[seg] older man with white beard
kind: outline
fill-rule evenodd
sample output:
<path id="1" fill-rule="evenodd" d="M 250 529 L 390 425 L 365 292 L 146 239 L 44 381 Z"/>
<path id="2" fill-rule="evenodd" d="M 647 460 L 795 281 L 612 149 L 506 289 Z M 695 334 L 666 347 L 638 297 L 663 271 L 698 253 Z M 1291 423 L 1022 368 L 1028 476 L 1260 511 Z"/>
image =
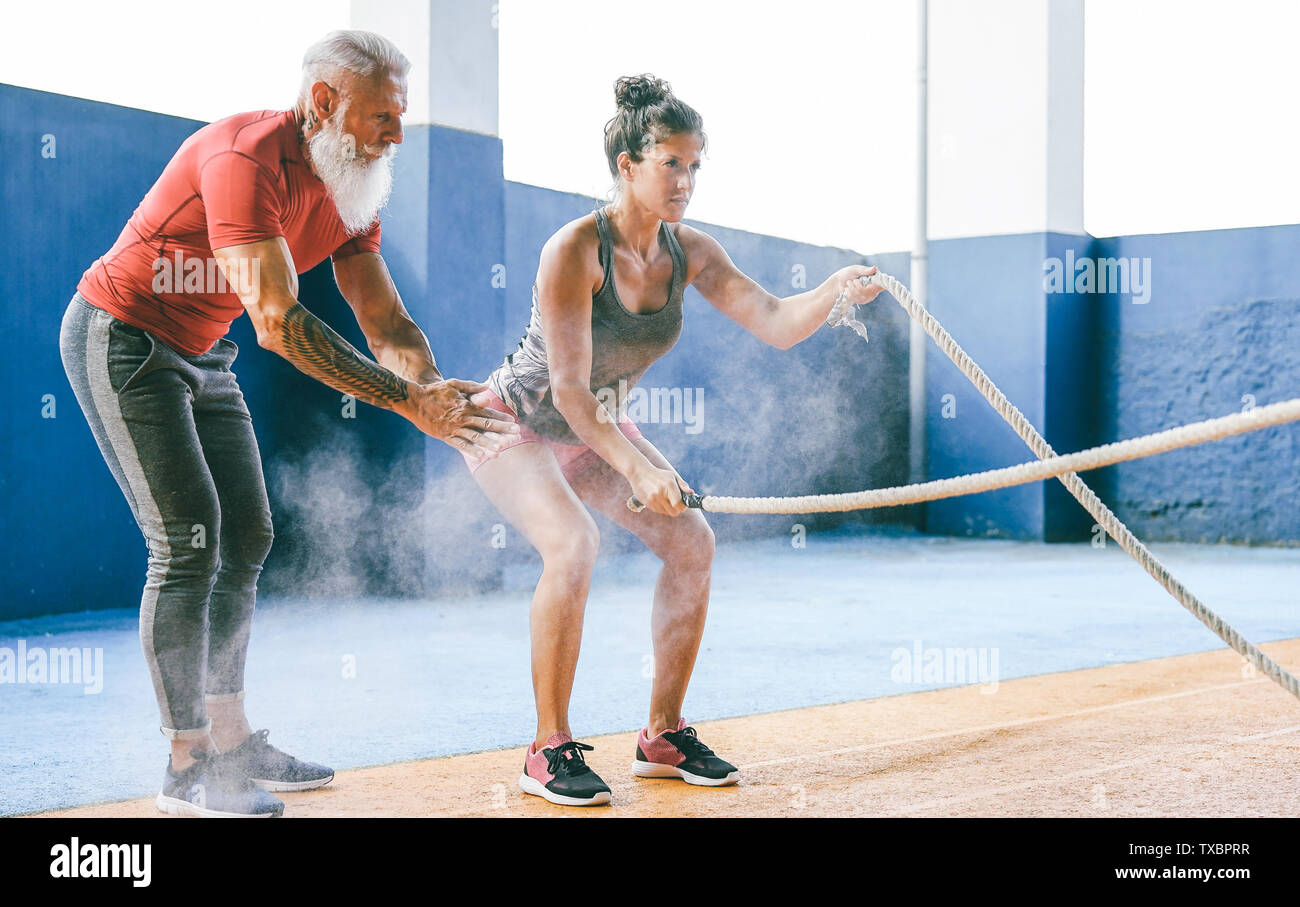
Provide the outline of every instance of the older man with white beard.
<path id="1" fill-rule="evenodd" d="M 392 155 L 401 140 L 409 62 L 391 42 L 370 32 L 333 32 L 306 52 L 299 100 L 293 109 L 238 114 L 201 128 L 182 145 L 131 217 L 114 246 L 85 272 L 63 321 L 60 341 L 64 367 L 102 453 L 127 500 L 150 549 L 139 631 L 171 752 L 157 804 L 163 812 L 199 815 L 273 816 L 282 814 L 284 803 L 266 791 L 304 791 L 330 782 L 331 769 L 294 758 L 269 744 L 267 730 L 253 732 L 244 713 L 244 670 L 258 577 L 272 542 L 271 514 L 251 419 L 231 367 L 238 349 L 226 336 L 230 323 L 247 309 L 260 343 L 332 388 L 404 416 L 422 431 L 472 456 L 491 456 L 519 427 L 501 413 L 478 405 L 482 384 L 441 377 L 424 334 L 409 317 L 380 255 L 380 212 L 392 187 Z M 330 256 L 341 293 L 353 309 L 375 359 L 365 357 L 299 303 L 297 276 Z"/>

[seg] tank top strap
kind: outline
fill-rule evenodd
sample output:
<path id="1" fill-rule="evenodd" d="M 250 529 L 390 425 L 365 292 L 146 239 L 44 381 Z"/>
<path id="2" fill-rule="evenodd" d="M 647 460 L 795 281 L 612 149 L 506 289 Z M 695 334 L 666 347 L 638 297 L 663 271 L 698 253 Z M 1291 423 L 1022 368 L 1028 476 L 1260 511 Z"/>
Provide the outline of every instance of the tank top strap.
<path id="1" fill-rule="evenodd" d="M 681 247 L 673 231 L 665 221 L 660 223 L 666 235 L 666 243 L 673 265 L 672 285 L 670 289 L 670 300 L 680 291 L 684 289 L 687 266 L 684 251 Z"/>
<path id="2" fill-rule="evenodd" d="M 595 218 L 599 241 L 598 258 L 604 271 L 605 285 L 612 283 L 611 277 L 612 263 L 612 234 L 605 209 L 602 205 L 595 210 Z"/>

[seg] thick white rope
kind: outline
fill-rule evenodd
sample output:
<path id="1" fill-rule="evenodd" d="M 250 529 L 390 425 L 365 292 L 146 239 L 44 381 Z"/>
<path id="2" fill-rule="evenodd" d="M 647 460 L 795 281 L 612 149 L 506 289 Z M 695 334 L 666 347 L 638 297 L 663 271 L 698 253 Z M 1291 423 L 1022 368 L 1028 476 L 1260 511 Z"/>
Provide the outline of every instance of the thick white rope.
<path id="1" fill-rule="evenodd" d="M 733 497 L 704 495 L 699 506 L 706 511 L 745 514 L 791 514 L 853 510 L 897 506 L 981 492 L 1039 481 L 1071 472 L 1081 472 L 1280 424 L 1300 420 L 1300 397 L 1290 400 L 1179 427 L 1074 453 L 983 472 L 910 485 L 845 493 L 787 497 Z"/>
<path id="2" fill-rule="evenodd" d="M 1100 500 L 1074 472 L 1066 472 L 1057 477 L 1117 543 L 1133 557 L 1182 605 L 1225 642 L 1263 673 L 1299 699 L 1300 682 L 1215 614 L 1169 573 L 1167 569 Z M 919 321 L 928 333 L 1026 443 L 1040 460 L 1052 459 L 1057 455 L 1032 425 L 953 339 L 932 315 L 916 301 L 902 284 L 890 275 L 878 273 L 859 280 L 865 285 L 878 285 L 891 294 L 914 320 Z M 853 325 L 852 305 L 842 295 L 832 308 L 830 323 Z M 866 337 L 864 327 L 859 333 Z"/>

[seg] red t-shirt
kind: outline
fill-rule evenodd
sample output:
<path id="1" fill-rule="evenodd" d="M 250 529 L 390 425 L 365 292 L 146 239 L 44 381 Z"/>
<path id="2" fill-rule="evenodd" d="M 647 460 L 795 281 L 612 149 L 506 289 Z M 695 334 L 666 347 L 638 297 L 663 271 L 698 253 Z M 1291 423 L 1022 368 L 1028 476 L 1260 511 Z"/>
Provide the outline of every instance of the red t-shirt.
<path id="1" fill-rule="evenodd" d="M 188 357 L 205 353 L 246 310 L 218 270 L 211 250 L 284 236 L 298 274 L 304 273 L 332 254 L 335 260 L 381 248 L 379 220 L 363 234 L 349 237 L 322 182 L 312 172 L 303 155 L 294 110 L 241 113 L 204 126 L 183 143 L 130 218 L 113 247 L 86 271 L 77 288 L 84 298 L 122 320 L 154 334 Z"/>

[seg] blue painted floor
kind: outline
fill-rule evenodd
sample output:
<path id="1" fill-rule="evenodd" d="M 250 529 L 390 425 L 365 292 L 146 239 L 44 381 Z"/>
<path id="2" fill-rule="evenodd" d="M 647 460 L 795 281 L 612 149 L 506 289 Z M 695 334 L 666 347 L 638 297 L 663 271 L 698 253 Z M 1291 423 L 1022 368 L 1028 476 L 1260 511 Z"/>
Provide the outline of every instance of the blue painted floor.
<path id="1" fill-rule="evenodd" d="M 729 544 L 718 549 L 709 624 L 684 714 L 692 721 L 899 694 L 953 684 L 900 674 L 903 652 L 956 648 L 995 651 L 998 680 L 1219 648 L 1219 641 L 1115 546 L 1053 545 L 844 530 L 809 537 L 803 550 L 780 538 Z M 412 602 L 267 600 L 258 607 L 248 673 L 248 712 L 255 727 L 270 727 L 273 742 L 299 756 L 345 768 L 524 744 L 534 733 L 526 611 L 539 566 L 511 572 L 504 592 L 481 598 Z M 68 684 L 0 684 L 0 815 L 156 794 L 168 753 L 139 645 L 134 611 L 109 611 L 0 623 L 0 647 L 83 647 L 103 649 L 102 692 Z M 647 554 L 603 559 L 590 600 L 571 716 L 578 736 L 632 729 L 644 723 L 650 685 L 649 611 L 657 562 Z M 1158 544 L 1152 548 L 1195 593 L 1255 643 L 1300 636 L 1300 549 Z"/>

